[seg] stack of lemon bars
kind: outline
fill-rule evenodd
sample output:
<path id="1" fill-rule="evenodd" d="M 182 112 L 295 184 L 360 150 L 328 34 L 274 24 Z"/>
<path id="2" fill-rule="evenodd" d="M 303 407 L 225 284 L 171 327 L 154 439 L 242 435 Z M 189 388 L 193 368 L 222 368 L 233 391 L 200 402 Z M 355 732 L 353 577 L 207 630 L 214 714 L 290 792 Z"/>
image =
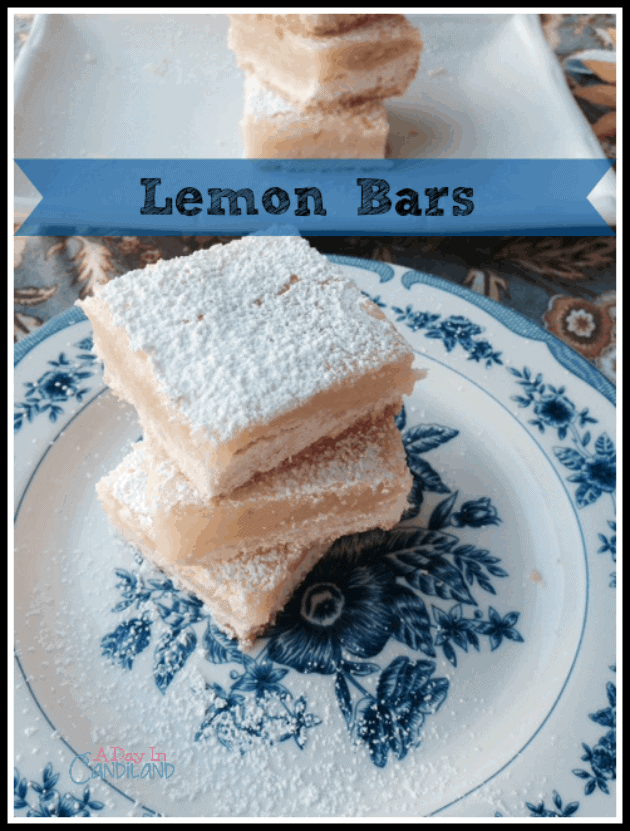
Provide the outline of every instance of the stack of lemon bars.
<path id="1" fill-rule="evenodd" d="M 241 123 L 246 158 L 384 158 L 389 126 L 383 100 L 404 94 L 417 72 L 422 44 L 419 32 L 402 14 L 231 14 L 228 44 L 236 54 L 238 65 L 246 71 L 244 117 Z"/>
<path id="2" fill-rule="evenodd" d="M 299 237 L 264 237 L 252 236 L 132 271 L 97 289 L 95 295 L 79 302 L 93 325 L 95 351 L 104 362 L 106 384 L 137 411 L 144 435 L 122 462 L 96 485 L 99 498 L 113 523 L 151 562 L 206 603 L 217 625 L 247 646 L 278 614 L 302 580 L 337 537 L 374 528 L 390 529 L 399 521 L 412 483 L 394 416 L 422 373 L 412 367 L 413 353 L 397 330 L 337 266 Z"/>

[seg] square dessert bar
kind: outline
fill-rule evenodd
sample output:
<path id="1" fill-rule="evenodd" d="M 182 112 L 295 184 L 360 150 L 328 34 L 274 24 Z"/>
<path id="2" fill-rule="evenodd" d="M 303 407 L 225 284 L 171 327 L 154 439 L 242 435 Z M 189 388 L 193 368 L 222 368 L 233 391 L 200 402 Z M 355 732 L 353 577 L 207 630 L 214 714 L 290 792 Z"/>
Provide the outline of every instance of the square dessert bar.
<path id="1" fill-rule="evenodd" d="M 226 495 L 204 499 L 175 467 L 157 450 L 149 432 L 135 454 L 137 467 L 147 476 L 146 499 L 151 511 L 158 554 L 165 560 L 171 562 L 187 560 L 206 564 L 213 561 L 235 557 L 243 548 L 276 547 L 299 542 L 305 545 L 330 536 L 337 537 L 375 527 L 391 527 L 401 516 L 412 484 L 401 439 L 390 410 L 376 418 L 363 420 L 335 439 L 324 438 L 268 473 L 257 474 L 252 480 Z"/>
<path id="2" fill-rule="evenodd" d="M 319 36 L 339 33 L 387 18 L 395 17 L 393 14 L 374 14 L 364 13 L 362 14 L 305 14 L 267 15 L 255 15 L 261 18 L 268 18 L 273 17 L 280 23 L 295 32 Z"/>
<path id="3" fill-rule="evenodd" d="M 142 423 L 176 466 L 204 497 L 227 493 L 263 471 L 270 470 L 325 436 L 339 435 L 361 418 L 397 406 L 422 374 L 412 368 L 413 354 L 401 335 L 377 307 L 346 278 L 343 271 L 299 237 L 250 237 L 127 273 L 96 290 L 95 295 L 79 303 L 93 324 L 95 352 L 105 361 L 105 379 L 114 391 L 135 407 Z"/>
<path id="4" fill-rule="evenodd" d="M 246 158 L 329 158 L 384 158 L 389 127 L 387 113 L 380 101 L 371 101 L 348 107 L 296 109 L 290 102 L 260 84 L 256 76 L 248 76 L 245 85 L 245 106 L 241 127 Z"/>
<path id="5" fill-rule="evenodd" d="M 150 507 L 146 499 L 147 474 L 140 465 L 141 451 L 133 450 L 118 467 L 99 482 L 98 489 L 99 497 L 109 518 L 126 539 L 141 551 L 148 561 L 162 570 L 176 585 L 197 595 L 210 609 L 214 621 L 224 632 L 236 637 L 245 645 L 250 644 L 266 627 L 285 604 L 293 591 L 332 543 L 333 539 L 324 539 L 309 547 L 299 544 L 287 545 L 272 550 L 243 548 L 237 557 L 205 566 L 171 563 L 161 557 L 156 548 L 157 538 Z"/>
<path id="6" fill-rule="evenodd" d="M 400 518 L 411 483 L 399 437 L 391 415 L 372 425 L 367 424 L 345 437 L 303 457 L 299 470 L 292 466 L 230 495 L 228 506 L 216 500 L 204 507 L 181 475 L 155 457 L 146 443 L 138 443 L 113 472 L 105 476 L 97 485 L 97 493 L 109 518 L 125 537 L 177 583 L 198 595 L 208 606 L 217 626 L 248 644 L 274 619 L 302 580 L 338 536 L 379 526 L 384 529 L 392 528 Z M 209 546 L 226 539 L 234 548 L 231 559 L 213 559 Z M 191 545 L 193 558 L 186 558 L 180 546 Z M 173 554 L 183 555 L 178 562 L 173 562 Z M 281 516 L 274 517 L 274 504 Z M 268 529 L 259 525 L 268 520 Z"/>
<path id="7" fill-rule="evenodd" d="M 300 107 L 315 106 L 327 107 L 342 103 L 356 103 L 368 99 L 396 96 L 404 93 L 417 71 L 422 43 L 419 32 L 401 15 L 394 15 L 354 29 L 324 37 L 297 33 L 276 20 L 276 16 L 238 15 L 230 15 L 229 45 L 236 54 L 239 66 L 250 74 L 255 74 L 261 82 Z"/>

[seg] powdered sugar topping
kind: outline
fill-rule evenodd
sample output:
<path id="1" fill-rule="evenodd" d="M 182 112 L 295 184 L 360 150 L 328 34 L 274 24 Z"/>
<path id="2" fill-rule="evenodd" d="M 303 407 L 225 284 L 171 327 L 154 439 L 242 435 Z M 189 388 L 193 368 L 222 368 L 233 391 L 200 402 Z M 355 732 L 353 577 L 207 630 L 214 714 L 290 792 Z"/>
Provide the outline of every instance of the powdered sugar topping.
<path id="1" fill-rule="evenodd" d="M 133 453 L 133 462 L 153 480 L 162 510 L 169 511 L 176 506 L 194 506 L 213 511 L 212 505 L 243 504 L 250 500 L 307 498 L 316 500 L 333 493 L 344 494 L 360 485 L 375 491 L 381 488 L 398 489 L 406 480 L 406 463 L 400 435 L 389 413 L 376 421 L 366 420 L 334 440 L 324 439 L 271 471 L 257 475 L 253 481 L 210 503 L 194 487 L 150 442 L 138 444 Z M 129 502 L 129 493 L 121 501 Z M 137 497 L 136 510 L 141 509 Z"/>
<path id="2" fill-rule="evenodd" d="M 189 565 L 179 562 L 176 569 L 163 562 L 157 551 L 151 555 L 157 565 L 163 567 L 173 576 L 177 571 L 184 580 L 193 581 L 197 588 L 209 590 L 213 593 L 220 591 L 235 602 L 239 597 L 241 603 L 251 602 L 250 595 L 277 589 L 281 581 L 289 576 L 297 561 L 302 558 L 303 548 L 297 543 L 256 550 L 247 549 L 231 560 L 208 563 L 203 566 Z M 138 442 L 115 470 L 103 477 L 99 484 L 99 491 L 106 499 L 111 495 L 119 503 L 118 510 L 120 517 L 131 526 L 138 525 L 149 540 L 154 540 L 154 529 L 151 511 L 146 494 L 148 474 L 154 459 L 144 442 Z M 171 467 L 171 475 L 182 484 L 186 481 Z"/>
<path id="3" fill-rule="evenodd" d="M 245 82 L 244 109 L 244 114 L 247 115 L 259 116 L 263 115 L 270 116 L 280 113 L 288 113 L 293 111 L 295 106 L 276 93 L 263 86 L 254 75 L 248 75 Z"/>
<path id="4" fill-rule="evenodd" d="M 336 266 L 299 237 L 248 237 L 238 241 L 133 271 L 103 286 L 98 295 L 108 305 L 116 325 L 128 332 L 133 350 L 143 350 L 149 357 L 161 391 L 195 427 L 204 429 L 209 439 L 225 442 L 253 425 L 264 425 L 276 417 L 296 409 L 318 393 L 404 359 L 411 352 L 402 337 Z"/>

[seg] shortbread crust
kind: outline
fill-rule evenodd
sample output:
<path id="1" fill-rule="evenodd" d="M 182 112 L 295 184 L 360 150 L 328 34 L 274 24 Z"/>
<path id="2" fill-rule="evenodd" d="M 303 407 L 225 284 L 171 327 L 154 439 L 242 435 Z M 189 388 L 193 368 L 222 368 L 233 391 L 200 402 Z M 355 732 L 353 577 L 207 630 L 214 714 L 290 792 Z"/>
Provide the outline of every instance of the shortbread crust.
<path id="1" fill-rule="evenodd" d="M 231 14 L 228 44 L 235 53 L 239 66 L 257 77 L 260 82 L 301 107 L 314 106 L 326 107 L 378 98 L 382 99 L 404 94 L 417 71 L 422 43 L 418 30 L 409 23 L 403 15 L 397 15 L 360 27 L 326 37 L 298 34 L 275 20 L 275 15 L 264 16 Z"/>
<path id="2" fill-rule="evenodd" d="M 380 100 L 361 103 L 355 106 L 322 109 L 315 107 L 304 109 L 297 108 L 288 101 L 262 85 L 255 76 L 248 76 L 245 85 L 245 106 L 241 126 L 245 158 L 284 158 L 288 159 L 307 158 L 360 158 L 371 159 L 384 158 L 389 125 L 387 113 Z"/>
<path id="3" fill-rule="evenodd" d="M 397 522 L 403 512 L 412 484 L 400 435 L 390 410 L 377 418 L 360 421 L 335 440 L 323 439 L 273 470 L 262 474 L 225 496 L 204 499 L 189 482 L 155 447 L 152 435 L 147 432 L 142 448 L 136 451 L 136 465 L 147 477 L 147 498 L 155 528 L 156 546 L 161 557 L 171 562 L 184 560 L 205 563 L 236 556 L 243 546 L 272 548 L 299 540 L 305 545 L 327 536 L 339 536 L 373 527 L 373 518 L 389 510 L 391 522 Z"/>
<path id="4" fill-rule="evenodd" d="M 384 19 L 394 17 L 394 14 L 374 14 L 365 13 L 361 14 L 302 14 L 270 15 L 255 15 L 256 17 L 265 18 L 274 17 L 277 22 L 300 34 L 316 35 L 320 36 L 341 33 L 362 26 L 372 24 Z"/>
<path id="5" fill-rule="evenodd" d="M 159 526 L 154 521 L 155 511 L 148 471 L 163 481 L 166 491 L 174 485 L 160 465 L 154 465 L 143 443 L 138 443 L 116 468 L 97 483 L 97 493 L 111 521 L 131 543 L 139 547 L 148 560 L 161 569 L 179 585 L 197 594 L 208 606 L 215 622 L 221 628 L 247 645 L 273 621 L 292 593 L 341 532 L 341 525 L 331 523 L 320 538 L 313 538 L 306 522 L 295 526 L 292 538 L 287 535 L 285 542 L 272 546 L 240 543 L 238 553 L 231 560 L 206 561 L 203 565 L 186 562 L 171 563 L 163 556 L 164 544 Z M 411 483 L 406 468 L 397 484 L 397 491 L 369 516 L 346 524 L 347 531 L 361 531 L 376 527 L 388 529 L 395 525 L 403 508 L 401 497 Z M 336 451 L 337 461 L 341 466 L 345 463 L 344 454 Z M 289 486 L 289 477 L 283 484 Z M 393 473 L 395 464 L 390 464 Z"/>

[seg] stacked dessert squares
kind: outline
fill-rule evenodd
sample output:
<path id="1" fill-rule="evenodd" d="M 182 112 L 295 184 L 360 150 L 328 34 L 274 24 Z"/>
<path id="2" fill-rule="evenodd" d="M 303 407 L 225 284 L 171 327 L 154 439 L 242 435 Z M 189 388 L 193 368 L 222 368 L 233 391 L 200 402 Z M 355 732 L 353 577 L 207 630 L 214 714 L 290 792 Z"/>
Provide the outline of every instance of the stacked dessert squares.
<path id="1" fill-rule="evenodd" d="M 241 124 L 246 158 L 384 158 L 388 132 L 388 117 L 382 101 L 405 92 L 417 72 L 422 44 L 419 32 L 401 14 L 231 14 L 230 18 L 229 45 L 236 54 L 239 66 L 246 71 L 244 115 Z"/>
<path id="2" fill-rule="evenodd" d="M 312 567 L 337 537 L 376 528 L 389 529 L 400 520 L 411 484 L 401 440 L 393 418 L 422 372 L 413 368 L 413 353 L 383 313 L 332 263 L 300 237 L 249 237 L 131 272 L 103 286 L 80 304 L 93 324 L 95 350 L 105 363 L 105 379 L 115 393 L 136 408 L 144 435 L 117 468 L 98 482 L 97 493 L 111 521 L 148 559 L 206 602 L 217 625 L 246 645 L 265 629 Z"/>

